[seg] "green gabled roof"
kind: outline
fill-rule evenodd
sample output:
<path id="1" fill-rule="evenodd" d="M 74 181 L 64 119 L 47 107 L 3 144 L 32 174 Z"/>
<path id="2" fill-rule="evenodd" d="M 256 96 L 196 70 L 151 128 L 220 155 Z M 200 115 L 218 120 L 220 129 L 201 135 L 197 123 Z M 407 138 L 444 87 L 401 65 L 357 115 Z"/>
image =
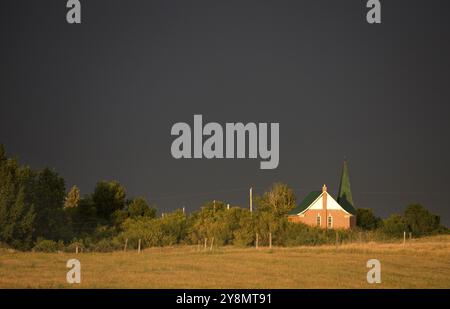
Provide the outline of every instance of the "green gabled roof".
<path id="1" fill-rule="evenodd" d="M 345 210 L 349 213 L 353 215 L 356 215 L 356 209 L 345 199 L 340 199 L 340 201 L 338 201 L 338 204 Z"/>
<path id="2" fill-rule="evenodd" d="M 322 191 L 312 191 L 306 196 L 300 204 L 289 213 L 289 215 L 294 215 L 298 214 L 303 211 L 307 209 L 307 207 L 311 205 L 322 193 Z"/>

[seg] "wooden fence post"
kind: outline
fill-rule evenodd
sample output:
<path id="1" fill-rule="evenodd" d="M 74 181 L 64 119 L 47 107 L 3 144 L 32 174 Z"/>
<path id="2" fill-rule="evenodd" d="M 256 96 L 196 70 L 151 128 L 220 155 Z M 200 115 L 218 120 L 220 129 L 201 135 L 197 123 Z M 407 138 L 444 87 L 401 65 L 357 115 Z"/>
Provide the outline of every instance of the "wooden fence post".
<path id="1" fill-rule="evenodd" d="M 78 245 L 76 245 L 76 254 L 78 254 L 79 250 Z"/>
<path id="2" fill-rule="evenodd" d="M 271 250 L 272 246 L 272 233 L 269 233 L 269 247 Z"/>
<path id="3" fill-rule="evenodd" d="M 406 231 L 404 231 L 403 236 L 403 245 L 405 245 L 406 241 Z"/>
<path id="4" fill-rule="evenodd" d="M 258 233 L 256 233 L 256 238 L 255 245 L 256 249 L 258 249 L 259 237 Z"/>
<path id="5" fill-rule="evenodd" d="M 210 250 L 211 251 L 212 251 L 214 242 L 214 236 L 211 241 Z"/>
<path id="6" fill-rule="evenodd" d="M 127 249 L 128 237 L 125 241 L 124 250 L 126 253 Z"/>
<path id="7" fill-rule="evenodd" d="M 206 250 L 207 246 L 207 238 L 205 238 L 204 246 L 204 250 Z"/>
<path id="8" fill-rule="evenodd" d="M 138 253 L 140 253 L 141 249 L 141 239 L 139 239 L 138 242 Z"/>

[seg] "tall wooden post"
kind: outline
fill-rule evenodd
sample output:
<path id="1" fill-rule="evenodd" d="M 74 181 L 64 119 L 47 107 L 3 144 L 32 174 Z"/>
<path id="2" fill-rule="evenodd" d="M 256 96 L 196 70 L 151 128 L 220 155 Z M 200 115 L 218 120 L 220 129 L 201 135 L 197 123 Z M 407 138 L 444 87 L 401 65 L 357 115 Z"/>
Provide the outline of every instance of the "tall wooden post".
<path id="1" fill-rule="evenodd" d="M 269 233 L 269 247 L 271 250 L 272 246 L 272 233 Z"/>
<path id="2" fill-rule="evenodd" d="M 214 236 L 211 241 L 210 250 L 211 251 L 212 251 L 214 242 Z"/>
<path id="3" fill-rule="evenodd" d="M 141 251 L 141 239 L 139 239 L 138 242 L 138 253 L 142 252 Z"/>
<path id="4" fill-rule="evenodd" d="M 403 245 L 407 244 L 406 243 L 406 231 L 404 231 L 403 236 Z"/>
<path id="5" fill-rule="evenodd" d="M 250 211 L 251 213 L 253 209 L 252 202 L 252 186 L 249 191 L 249 199 Z"/>
<path id="6" fill-rule="evenodd" d="M 259 236 L 257 232 L 256 234 L 256 238 L 255 245 L 256 249 L 258 249 L 259 241 Z"/>
<path id="7" fill-rule="evenodd" d="M 207 238 L 205 238 L 204 245 L 204 250 L 206 250 L 207 246 Z"/>

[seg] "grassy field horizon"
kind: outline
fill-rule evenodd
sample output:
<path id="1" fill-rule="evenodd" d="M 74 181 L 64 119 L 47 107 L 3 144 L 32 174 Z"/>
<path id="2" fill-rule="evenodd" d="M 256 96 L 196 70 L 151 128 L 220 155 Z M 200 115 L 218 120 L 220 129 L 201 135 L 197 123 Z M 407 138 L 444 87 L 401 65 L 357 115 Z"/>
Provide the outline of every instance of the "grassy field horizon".
<path id="1" fill-rule="evenodd" d="M 139 255 L 136 251 L 103 253 L 45 253 L 23 252 L 1 249 L 0 254 L 0 288 L 259 288 L 437 288 L 450 288 L 450 235 L 445 235 L 410 240 L 404 246 L 400 241 L 396 243 L 357 243 L 334 246 L 297 247 L 287 248 L 252 248 L 218 247 L 211 251 L 198 251 L 197 246 L 185 246 L 154 248 L 145 249 Z M 71 284 L 66 283 L 66 261 L 72 258 L 78 259 L 81 264 L 81 284 Z M 369 270 L 366 266 L 368 259 L 378 259 L 381 264 L 381 284 L 367 284 L 366 275 Z"/>

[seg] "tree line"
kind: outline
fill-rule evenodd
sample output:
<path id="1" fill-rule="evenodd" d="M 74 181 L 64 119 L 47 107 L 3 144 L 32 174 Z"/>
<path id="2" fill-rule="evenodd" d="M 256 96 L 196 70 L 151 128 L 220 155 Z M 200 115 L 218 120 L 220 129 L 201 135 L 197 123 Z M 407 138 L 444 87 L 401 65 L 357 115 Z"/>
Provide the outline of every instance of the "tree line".
<path id="1" fill-rule="evenodd" d="M 29 166 L 20 165 L 17 159 L 7 157 L 3 145 L 0 145 L 0 241 L 3 245 L 22 250 L 52 251 L 61 250 L 73 251 L 75 247 L 88 251 L 110 251 L 123 249 L 125 242 L 129 248 L 136 248 L 140 239 L 143 247 L 175 245 L 179 244 L 198 245 L 213 239 L 215 245 L 253 246 L 257 240 L 262 245 L 267 245 L 270 241 L 277 246 L 313 245 L 356 240 L 361 238 L 373 240 L 388 240 L 400 237 L 405 231 L 417 237 L 439 233 L 448 233 L 448 229 L 440 224 L 440 218 L 419 204 L 409 205 L 402 214 L 392 215 L 386 219 L 377 218 L 371 209 L 357 209 L 357 222 L 358 228 L 350 230 L 325 230 L 301 224 L 287 222 L 287 214 L 297 205 L 296 197 L 292 189 L 286 184 L 276 183 L 263 194 L 254 198 L 255 211 L 235 205 L 229 207 L 224 201 L 207 201 L 195 212 L 186 214 L 182 208 L 159 216 L 155 205 L 149 204 L 144 197 L 128 198 L 125 189 L 118 181 L 98 181 L 93 192 L 82 196 L 78 187 L 74 186 L 67 192 L 64 179 L 53 169 L 32 170 Z"/>

